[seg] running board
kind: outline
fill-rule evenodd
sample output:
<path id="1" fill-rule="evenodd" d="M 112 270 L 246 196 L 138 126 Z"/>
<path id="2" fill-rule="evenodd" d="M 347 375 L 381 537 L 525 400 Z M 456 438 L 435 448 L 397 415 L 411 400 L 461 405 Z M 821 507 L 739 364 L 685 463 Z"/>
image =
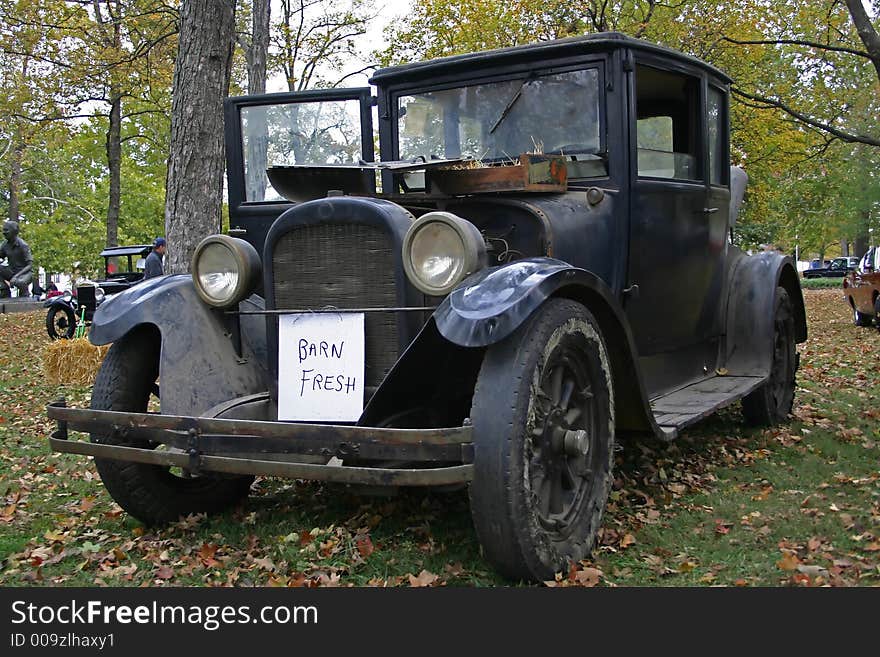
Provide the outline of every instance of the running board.
<path id="1" fill-rule="evenodd" d="M 764 377 L 730 376 L 713 376 L 657 398 L 651 401 L 651 407 L 657 424 L 663 433 L 663 439 L 673 440 L 681 430 L 703 419 L 718 410 L 742 398 L 764 382 Z"/>

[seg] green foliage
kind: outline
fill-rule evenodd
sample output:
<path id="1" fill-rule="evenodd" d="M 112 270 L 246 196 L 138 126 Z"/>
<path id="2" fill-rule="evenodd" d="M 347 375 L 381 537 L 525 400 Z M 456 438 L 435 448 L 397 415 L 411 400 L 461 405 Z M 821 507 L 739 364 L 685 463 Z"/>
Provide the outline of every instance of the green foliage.
<path id="1" fill-rule="evenodd" d="M 167 112 L 170 107 L 173 53 L 176 49 L 175 8 L 157 0 L 102 0 L 96 4 L 66 1 L 0 0 L 0 176 L 5 182 L 0 208 L 7 217 L 17 203 L 24 237 L 31 245 L 36 264 L 52 272 L 71 271 L 79 261 L 82 273 L 97 273 L 103 265 L 98 255 L 106 240 L 109 190 L 107 145 L 110 101 L 121 98 L 121 185 L 119 242 L 146 242 L 163 232 L 164 187 L 169 128 Z"/>

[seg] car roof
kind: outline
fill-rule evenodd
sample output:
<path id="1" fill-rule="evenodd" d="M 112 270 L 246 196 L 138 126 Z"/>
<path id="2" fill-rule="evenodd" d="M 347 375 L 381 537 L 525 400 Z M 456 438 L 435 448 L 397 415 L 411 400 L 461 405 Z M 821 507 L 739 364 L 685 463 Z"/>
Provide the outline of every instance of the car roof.
<path id="1" fill-rule="evenodd" d="M 152 249 L 152 245 L 135 245 L 111 247 L 104 249 L 100 254 L 101 257 L 124 256 L 131 255 L 145 255 Z"/>
<path id="2" fill-rule="evenodd" d="M 450 56 L 383 68 L 376 71 L 370 79 L 370 83 L 394 83 L 422 77 L 468 70 L 477 67 L 553 58 L 627 47 L 657 54 L 699 67 L 728 84 L 732 79 L 719 69 L 697 58 L 671 48 L 616 32 L 602 32 L 585 35 L 478 52 Z"/>

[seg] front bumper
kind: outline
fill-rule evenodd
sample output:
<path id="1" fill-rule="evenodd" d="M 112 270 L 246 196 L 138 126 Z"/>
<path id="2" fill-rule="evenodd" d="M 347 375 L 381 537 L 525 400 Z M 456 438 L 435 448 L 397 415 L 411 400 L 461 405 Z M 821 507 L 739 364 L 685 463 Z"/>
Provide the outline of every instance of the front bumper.
<path id="1" fill-rule="evenodd" d="M 61 400 L 47 405 L 48 417 L 59 425 L 48 440 L 54 451 L 170 467 L 180 467 L 195 475 L 205 472 L 282 477 L 374 486 L 439 486 L 469 482 L 473 477 L 472 426 L 432 429 L 408 429 L 310 424 L 181 416 L 70 408 Z M 145 442 L 151 447 L 131 447 L 69 439 L 69 430 L 108 435 L 121 442 Z M 345 465 L 346 461 L 354 461 L 359 465 Z M 402 462 L 411 467 L 397 467 Z M 155 449 L 162 444 L 166 449 Z"/>

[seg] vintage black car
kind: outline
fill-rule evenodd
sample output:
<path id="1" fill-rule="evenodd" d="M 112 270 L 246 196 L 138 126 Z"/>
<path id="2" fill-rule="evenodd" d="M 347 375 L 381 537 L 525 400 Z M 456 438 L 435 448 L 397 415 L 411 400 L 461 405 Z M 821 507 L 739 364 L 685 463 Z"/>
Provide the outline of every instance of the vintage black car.
<path id="1" fill-rule="evenodd" d="M 77 284 L 75 291 L 47 299 L 44 304 L 48 309 L 46 320 L 47 333 L 51 339 L 74 338 L 77 322 L 81 319 L 90 324 L 96 309 L 105 299 L 126 289 L 143 279 L 143 269 L 138 267 L 138 259 L 144 258 L 152 249 L 152 245 L 132 245 L 105 248 L 99 255 L 104 258 L 104 279 L 96 281 L 83 281 Z"/>
<path id="2" fill-rule="evenodd" d="M 804 303 L 794 262 L 775 251 L 748 256 L 729 241 L 745 186 L 745 173 L 729 166 L 729 77 L 704 62 L 647 42 L 607 33 L 379 69 L 370 88 L 231 98 L 226 109 L 231 235 L 210 235 L 195 250 L 191 274 L 149 280 L 104 303 L 95 316 L 89 339 L 96 344 L 113 343 L 95 383 L 90 410 L 51 404 L 47 413 L 59 423 L 50 443 L 58 451 L 92 455 L 108 491 L 128 513 L 148 523 L 166 522 L 186 513 L 222 510 L 244 499 L 255 474 L 368 486 L 469 487 L 473 521 L 486 558 L 509 578 L 545 579 L 591 552 L 611 487 L 615 445 L 632 436 L 670 441 L 692 424 L 741 399 L 745 421 L 762 425 L 784 421 L 793 405 L 798 343 L 806 339 Z M 373 106 L 377 107 L 380 162 L 373 151 Z M 71 439 L 69 429 L 91 432 L 91 443 Z M 145 412 L 153 399 L 162 413 Z"/>

